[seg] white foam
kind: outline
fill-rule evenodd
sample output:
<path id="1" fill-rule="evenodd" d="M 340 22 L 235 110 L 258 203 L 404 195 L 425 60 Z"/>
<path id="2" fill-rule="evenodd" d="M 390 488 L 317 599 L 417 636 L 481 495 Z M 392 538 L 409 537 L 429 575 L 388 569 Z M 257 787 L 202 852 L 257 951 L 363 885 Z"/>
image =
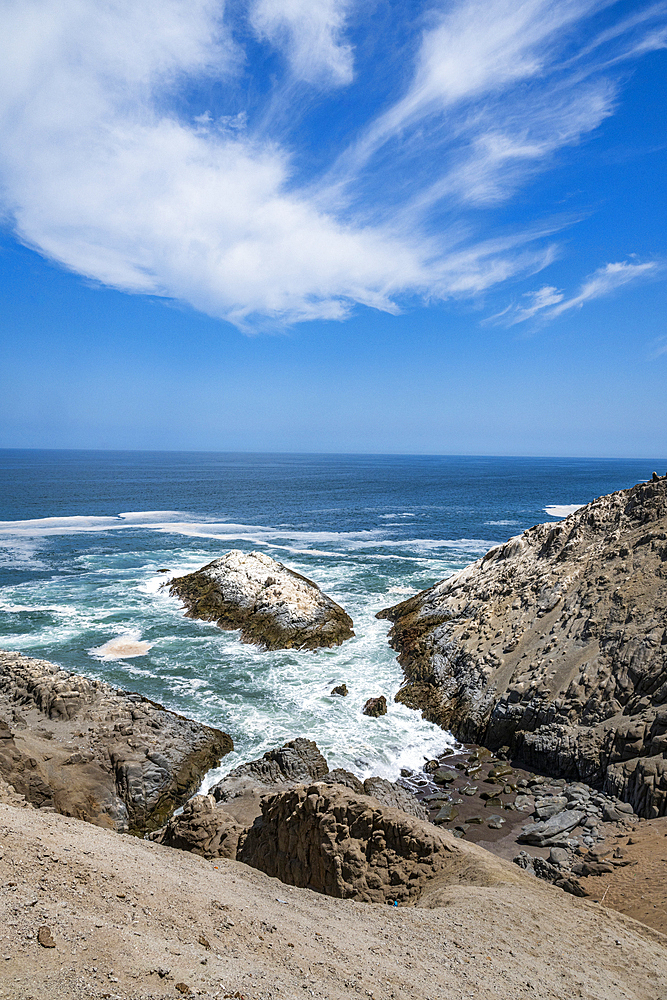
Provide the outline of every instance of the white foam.
<path id="1" fill-rule="evenodd" d="M 133 631 L 115 637 L 99 647 L 93 648 L 87 651 L 94 657 L 103 661 L 119 660 L 147 655 L 153 644 L 139 639 L 138 631 Z"/>
<path id="2" fill-rule="evenodd" d="M 543 508 L 545 512 L 550 516 L 558 518 L 564 518 L 586 506 L 582 504 L 557 504 L 555 505 L 549 505 Z"/>

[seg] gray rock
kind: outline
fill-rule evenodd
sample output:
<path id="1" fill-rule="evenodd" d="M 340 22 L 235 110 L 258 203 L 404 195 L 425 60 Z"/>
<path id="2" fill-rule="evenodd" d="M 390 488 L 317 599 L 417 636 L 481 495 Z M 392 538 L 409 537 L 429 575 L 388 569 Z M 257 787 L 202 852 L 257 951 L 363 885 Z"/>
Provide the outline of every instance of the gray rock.
<path id="1" fill-rule="evenodd" d="M 667 476 L 596 499 L 561 522 L 538 525 L 488 552 L 483 558 L 427 590 L 377 615 L 394 623 L 389 635 L 405 673 L 405 684 L 396 697 L 466 742 L 481 743 L 492 748 L 509 747 L 512 760 L 540 770 L 601 786 L 623 799 L 642 817 L 667 815 L 667 648 L 662 641 L 667 610 L 665 560 L 667 553 Z"/>
<path id="2" fill-rule="evenodd" d="M 570 855 L 568 851 L 562 848 L 556 847 L 552 847 L 550 850 L 549 859 L 551 863 L 562 868 L 567 868 L 570 864 Z"/>
<path id="3" fill-rule="evenodd" d="M 535 800 L 535 812 L 540 820 L 546 820 L 564 810 L 568 803 L 568 799 L 564 796 L 552 796 L 548 798 L 540 798 Z"/>
<path id="4" fill-rule="evenodd" d="M 583 812 L 576 810 L 566 810 L 543 822 L 536 823 L 531 826 L 522 827 L 521 835 L 517 838 L 518 842 L 536 845 L 541 847 L 556 844 L 562 840 L 566 834 L 577 826 L 585 816 Z"/>
<path id="5" fill-rule="evenodd" d="M 193 573 L 172 580 L 167 584 L 170 594 L 179 597 L 185 605 L 187 616 L 214 622 L 223 629 L 232 630 L 240 629 L 242 641 L 257 644 L 266 649 L 312 649 L 336 646 L 354 635 L 352 619 L 312 581 L 291 570 L 260 552 L 245 553 L 238 550 L 232 550 Z"/>
<path id="6" fill-rule="evenodd" d="M 0 775 L 34 806 L 49 809 L 105 827 L 141 835 L 160 826 L 198 788 L 205 773 L 234 748 L 230 736 L 175 714 L 141 696 L 67 671 L 46 661 L 0 651 L 0 713 L 10 718 L 19 704 L 25 722 L 21 731 L 0 724 Z"/>
<path id="7" fill-rule="evenodd" d="M 247 781 L 269 786 L 279 784 L 286 785 L 300 782 L 317 780 L 324 777 L 329 771 L 328 764 L 314 741 L 301 737 L 286 743 L 280 748 L 267 751 L 262 758 L 245 763 L 232 770 L 228 775 L 209 790 L 216 801 L 222 801 L 234 796 L 229 793 L 237 789 L 239 781 L 243 781 L 243 788 Z"/>

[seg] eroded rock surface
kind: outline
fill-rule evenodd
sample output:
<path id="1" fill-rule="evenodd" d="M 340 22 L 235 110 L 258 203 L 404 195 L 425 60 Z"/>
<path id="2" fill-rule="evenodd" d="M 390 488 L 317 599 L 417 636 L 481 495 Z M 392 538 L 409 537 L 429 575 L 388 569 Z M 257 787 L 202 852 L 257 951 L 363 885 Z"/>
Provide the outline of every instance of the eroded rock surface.
<path id="1" fill-rule="evenodd" d="M 165 826 L 150 834 L 150 839 L 164 845 L 193 852 L 208 858 L 221 857 L 234 859 L 247 832 L 262 815 L 263 802 L 267 795 L 286 790 L 298 784 L 310 784 L 315 781 L 344 786 L 356 794 L 373 796 L 378 803 L 389 808 L 396 809 L 423 820 L 428 820 L 428 811 L 404 787 L 380 777 L 371 777 L 362 781 L 346 769 L 329 770 L 326 760 L 314 742 L 305 738 L 297 738 L 280 748 L 269 751 L 260 759 L 242 764 L 211 788 L 209 794 L 196 796 L 187 803 L 180 814 L 171 818 Z"/>
<path id="2" fill-rule="evenodd" d="M 183 601 L 189 617 L 210 621 L 227 630 L 241 629 L 241 638 L 244 642 L 257 644 L 267 649 L 312 649 L 336 646 L 354 635 L 352 620 L 342 608 L 321 591 L 315 583 L 260 552 L 245 552 L 234 550 L 193 573 L 170 580 L 169 592 Z"/>
<path id="3" fill-rule="evenodd" d="M 599 498 L 558 523 L 538 525 L 492 550 L 473 565 L 377 616 L 395 622 L 389 634 L 407 679 L 397 698 L 463 739 L 496 749 L 505 746 L 515 759 L 551 774 L 583 779 L 629 801 L 640 816 L 657 817 L 667 812 L 667 477 Z"/>
<path id="4" fill-rule="evenodd" d="M 309 786 L 303 785 L 265 797 L 262 804 L 262 816 L 248 832 L 239 850 L 238 859 L 288 884 L 310 889 L 331 896 L 367 902 L 413 902 L 438 879 L 449 885 L 464 882 L 469 885 L 517 884 L 523 877 L 512 872 L 512 866 L 474 845 L 464 843 L 420 820 L 380 804 L 374 797 L 359 795 L 338 784 L 315 783 Z"/>
<path id="5" fill-rule="evenodd" d="M 160 826 L 197 788 L 204 774 L 234 747 L 231 738 L 222 732 L 181 717 L 142 697 L 64 670 L 49 662 L 0 650 L 0 776 L 31 804 L 124 832 L 141 834 Z"/>

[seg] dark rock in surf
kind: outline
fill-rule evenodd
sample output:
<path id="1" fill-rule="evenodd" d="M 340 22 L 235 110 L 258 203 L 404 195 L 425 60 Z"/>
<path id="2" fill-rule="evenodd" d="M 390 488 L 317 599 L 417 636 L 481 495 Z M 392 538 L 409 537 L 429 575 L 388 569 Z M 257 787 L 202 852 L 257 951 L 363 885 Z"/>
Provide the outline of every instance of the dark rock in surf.
<path id="1" fill-rule="evenodd" d="M 331 695 L 336 695 L 345 697 L 349 694 L 348 689 L 345 683 L 343 683 L 334 687 L 331 691 Z"/>
<path id="2" fill-rule="evenodd" d="M 387 714 L 387 704 L 385 696 L 379 696 L 379 697 L 367 699 L 363 709 L 363 714 L 372 717 L 378 717 Z"/>

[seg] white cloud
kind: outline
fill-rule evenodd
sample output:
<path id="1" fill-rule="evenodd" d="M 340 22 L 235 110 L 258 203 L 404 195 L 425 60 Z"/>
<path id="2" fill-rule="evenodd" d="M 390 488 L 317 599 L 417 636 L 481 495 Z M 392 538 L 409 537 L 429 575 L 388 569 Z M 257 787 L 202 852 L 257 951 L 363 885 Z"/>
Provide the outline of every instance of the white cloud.
<path id="1" fill-rule="evenodd" d="M 659 265 L 655 262 L 640 264 L 624 262 L 609 263 L 600 268 L 584 282 L 578 294 L 561 302 L 552 309 L 550 315 L 554 317 L 560 315 L 564 312 L 578 307 L 591 300 L 606 296 L 628 283 L 655 276 Z"/>
<path id="2" fill-rule="evenodd" d="M 353 78 L 353 58 L 351 45 L 343 40 L 346 19 L 352 0 L 253 0 L 250 17 L 251 23 L 259 38 L 265 38 L 285 52 L 294 75 L 307 83 L 318 83 L 325 82 L 340 85 L 349 84 Z"/>
<path id="3" fill-rule="evenodd" d="M 551 286 L 545 286 L 534 292 L 522 296 L 528 300 L 528 304 L 510 307 L 491 319 L 501 321 L 503 325 L 510 326 L 529 320 L 538 315 L 544 319 L 553 319 L 568 311 L 580 307 L 589 301 L 607 296 L 627 284 L 656 277 L 661 269 L 657 261 L 638 264 L 627 262 L 609 263 L 598 269 L 584 282 L 576 295 L 566 298 L 563 292 Z"/>
<path id="4" fill-rule="evenodd" d="M 527 226 L 505 235 L 481 235 L 466 210 L 506 200 L 531 172 L 545 168 L 556 151 L 594 129 L 614 109 L 614 82 L 593 78 L 594 65 L 558 71 L 562 34 L 606 0 L 459 0 L 434 15 L 420 42 L 400 97 L 371 123 L 323 181 L 298 174 L 299 134 L 291 136 L 291 148 L 266 139 L 246 101 L 252 69 L 226 23 L 223 0 L 21 0 L 0 0 L 0 176 L 1 204 L 22 241 L 73 271 L 122 290 L 168 296 L 248 328 L 264 317 L 278 322 L 345 317 L 356 302 L 395 312 L 401 295 L 417 294 L 432 298 L 474 295 L 520 273 L 537 271 L 553 258 L 548 226 Z M 318 85 L 315 100 L 323 100 L 321 85 L 353 82 L 352 49 L 344 34 L 352 0 L 254 0 L 248 11 L 253 31 L 287 54 L 291 78 Z M 213 84 L 224 93 L 224 113 L 187 101 Z M 567 306 L 565 299 L 542 306 L 539 295 L 521 308 L 532 315 Z M 595 296 L 584 287 L 574 305 Z M 604 280 L 622 283 L 620 272 Z"/>

